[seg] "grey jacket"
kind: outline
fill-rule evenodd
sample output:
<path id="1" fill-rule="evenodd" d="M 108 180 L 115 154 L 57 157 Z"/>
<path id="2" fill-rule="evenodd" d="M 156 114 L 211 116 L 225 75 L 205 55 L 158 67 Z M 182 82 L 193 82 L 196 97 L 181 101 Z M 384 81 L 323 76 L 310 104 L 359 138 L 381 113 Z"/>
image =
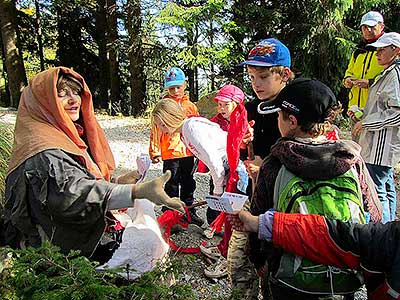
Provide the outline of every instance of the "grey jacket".
<path id="1" fill-rule="evenodd" d="M 394 167 L 400 160 L 400 73 L 400 58 L 385 69 L 377 80 L 370 88 L 368 100 L 364 109 L 364 113 L 361 120 L 363 129 L 360 136 L 359 143 L 362 147 L 361 154 L 367 164 L 368 163 L 383 166 L 389 166 Z"/>

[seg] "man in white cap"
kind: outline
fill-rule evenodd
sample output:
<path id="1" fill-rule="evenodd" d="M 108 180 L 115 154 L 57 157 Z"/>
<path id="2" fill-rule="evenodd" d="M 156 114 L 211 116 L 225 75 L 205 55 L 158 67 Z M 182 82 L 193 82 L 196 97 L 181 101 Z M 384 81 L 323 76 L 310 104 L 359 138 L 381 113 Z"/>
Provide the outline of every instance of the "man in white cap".
<path id="1" fill-rule="evenodd" d="M 374 181 L 383 209 L 383 223 L 390 221 L 394 221 L 396 208 L 396 195 L 395 184 L 393 174 L 393 167 L 400 161 L 400 34 L 395 32 L 383 34 L 372 46 L 377 48 L 376 53 L 377 60 L 384 70 L 370 88 L 368 99 L 364 111 L 364 113 L 360 120 L 356 120 L 355 115 L 350 115 L 354 120 L 358 121 L 354 126 L 352 134 L 359 137 L 359 143 L 362 147 L 362 155 L 366 163 L 371 176 Z"/>
<path id="2" fill-rule="evenodd" d="M 384 20 L 382 15 L 376 11 L 371 11 L 363 15 L 360 23 L 360 27 L 362 34 L 362 40 L 356 47 L 349 62 L 343 81 L 344 86 L 350 89 L 349 94 L 349 101 L 348 106 L 350 110 L 356 111 L 364 107 L 368 97 L 368 91 L 377 75 L 379 75 L 384 68 L 378 63 L 375 55 L 376 51 L 375 47 L 369 45 L 377 40 L 384 32 Z"/>

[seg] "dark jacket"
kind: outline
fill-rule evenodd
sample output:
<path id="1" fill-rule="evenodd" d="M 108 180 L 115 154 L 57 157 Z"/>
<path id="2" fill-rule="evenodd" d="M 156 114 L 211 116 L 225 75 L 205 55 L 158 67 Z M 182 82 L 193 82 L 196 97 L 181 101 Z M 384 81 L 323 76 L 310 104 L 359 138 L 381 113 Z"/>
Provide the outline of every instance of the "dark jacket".
<path id="1" fill-rule="evenodd" d="M 360 146 L 352 141 L 328 141 L 324 140 L 316 142 L 310 139 L 299 139 L 281 138 L 272 148 L 269 156 L 264 160 L 259 173 L 250 211 L 254 215 L 259 215 L 274 207 L 273 201 L 275 181 L 282 164 L 291 172 L 297 176 L 304 179 L 316 179 L 323 180 L 333 178 L 346 172 L 354 166 L 358 174 L 365 207 L 375 217 L 381 216 L 381 209 L 378 198 L 376 194 L 373 182 L 360 155 Z M 263 241 L 259 241 L 256 234 L 250 234 L 250 258 L 257 268 L 259 268 L 264 265 L 266 260 L 272 257 L 272 249 Z"/>
<path id="2" fill-rule="evenodd" d="M 255 122 L 254 127 L 254 139 L 253 144 L 254 154 L 264 158 L 270 153 L 270 149 L 281 136 L 278 126 L 278 113 L 264 115 L 257 113 L 257 108 L 261 101 L 257 99 L 252 101 L 245 104 L 245 107 L 247 111 L 249 121 L 254 120 Z"/>
<path id="3" fill-rule="evenodd" d="M 40 246 L 44 239 L 48 239 L 54 244 L 60 247 L 63 253 L 67 253 L 72 249 L 81 251 L 82 255 L 91 256 L 98 244 L 106 228 L 106 213 L 112 202 L 131 198 L 130 191 L 132 185 L 118 185 L 102 180 L 98 180 L 83 166 L 75 156 L 57 149 L 43 151 L 29 158 L 16 169 L 9 174 L 6 180 L 6 202 L 2 218 L 4 219 L 6 244 L 18 249 L 23 244 L 27 246 Z"/>

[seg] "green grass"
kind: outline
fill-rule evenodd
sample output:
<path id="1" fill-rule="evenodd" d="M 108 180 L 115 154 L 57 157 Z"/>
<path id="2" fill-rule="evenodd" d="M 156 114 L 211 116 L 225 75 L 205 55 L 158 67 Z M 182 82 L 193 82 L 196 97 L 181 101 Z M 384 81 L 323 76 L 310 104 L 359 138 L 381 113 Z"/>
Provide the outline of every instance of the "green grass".
<path id="1" fill-rule="evenodd" d="M 11 153 L 13 139 L 12 126 L 4 123 L 0 122 L 0 209 L 4 206 L 4 202 L 5 180 L 7 173 L 8 164 Z"/>

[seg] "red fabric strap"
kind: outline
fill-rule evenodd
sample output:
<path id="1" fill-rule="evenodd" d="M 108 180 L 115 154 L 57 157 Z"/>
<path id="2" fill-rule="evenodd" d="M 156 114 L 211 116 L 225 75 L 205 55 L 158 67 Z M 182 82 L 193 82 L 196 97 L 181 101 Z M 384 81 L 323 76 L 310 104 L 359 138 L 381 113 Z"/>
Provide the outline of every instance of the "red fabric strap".
<path id="1" fill-rule="evenodd" d="M 182 220 L 185 213 L 190 223 L 191 221 L 190 215 L 187 206 L 185 209 L 186 212 L 183 214 L 181 214 L 177 211 L 173 210 L 169 210 L 165 211 L 162 215 L 157 218 L 158 224 L 159 222 L 160 227 L 164 229 L 163 234 L 164 239 L 175 252 L 186 253 L 192 254 L 201 252 L 199 247 L 190 247 L 186 248 L 177 246 L 174 241 L 170 238 L 171 234 L 171 230 L 173 226 L 178 224 L 184 228 L 188 228 L 188 223 Z"/>
<path id="2" fill-rule="evenodd" d="M 226 214 L 225 212 L 221 212 L 214 221 L 210 224 L 210 229 L 211 227 L 212 231 L 217 232 L 217 233 L 222 231 L 222 228 L 225 222 Z"/>

